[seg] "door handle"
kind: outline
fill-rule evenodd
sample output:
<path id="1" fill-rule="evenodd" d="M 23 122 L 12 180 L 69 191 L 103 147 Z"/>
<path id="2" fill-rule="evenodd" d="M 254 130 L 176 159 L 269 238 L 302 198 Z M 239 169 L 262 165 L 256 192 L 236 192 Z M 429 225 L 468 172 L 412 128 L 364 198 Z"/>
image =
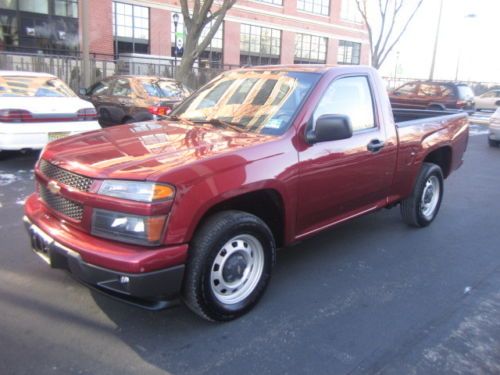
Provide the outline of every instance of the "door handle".
<path id="1" fill-rule="evenodd" d="M 369 142 L 367 146 L 367 150 L 371 152 L 375 153 L 381 150 L 385 145 L 386 144 L 382 141 L 377 139 L 374 139 Z"/>

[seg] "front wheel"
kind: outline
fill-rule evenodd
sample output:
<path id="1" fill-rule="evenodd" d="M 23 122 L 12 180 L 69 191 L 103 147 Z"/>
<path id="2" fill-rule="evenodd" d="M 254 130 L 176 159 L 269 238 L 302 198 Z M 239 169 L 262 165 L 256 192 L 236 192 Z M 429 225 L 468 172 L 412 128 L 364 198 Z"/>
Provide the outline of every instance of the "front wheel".
<path id="1" fill-rule="evenodd" d="M 208 320 L 227 321 L 234 319 L 248 312 L 258 301 L 263 294 L 270 279 L 272 267 L 275 260 L 275 243 L 272 233 L 266 224 L 256 216 L 240 211 L 224 211 L 211 216 L 197 232 L 190 246 L 189 257 L 187 264 L 182 296 L 187 306 L 198 315 Z"/>
<path id="2" fill-rule="evenodd" d="M 500 143 L 500 142 L 496 140 L 488 139 L 488 143 L 490 147 L 499 147 Z"/>
<path id="3" fill-rule="evenodd" d="M 443 193 L 443 176 L 440 166 L 430 163 L 424 163 L 417 179 L 411 196 L 405 199 L 401 203 L 401 214 L 404 222 L 410 226 L 419 227 L 423 227 L 427 226 L 433 221 L 437 214 L 441 204 Z"/>

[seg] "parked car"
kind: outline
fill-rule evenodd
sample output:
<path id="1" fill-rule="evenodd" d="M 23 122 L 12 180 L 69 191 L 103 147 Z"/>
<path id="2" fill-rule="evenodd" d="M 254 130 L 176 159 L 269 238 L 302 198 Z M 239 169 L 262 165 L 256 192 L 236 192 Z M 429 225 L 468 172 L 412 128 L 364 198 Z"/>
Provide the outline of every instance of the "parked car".
<path id="1" fill-rule="evenodd" d="M 0 71 L 0 151 L 13 150 L 42 149 L 49 141 L 73 134 L 99 129 L 96 110 L 92 104 L 79 98 L 67 85 L 56 77 L 48 74 L 13 71 Z"/>
<path id="2" fill-rule="evenodd" d="M 494 89 L 487 92 L 479 96 L 475 97 L 476 108 L 478 111 L 483 110 L 496 110 L 500 105 L 500 89 Z"/>
<path id="3" fill-rule="evenodd" d="M 82 89 L 80 95 L 94 104 L 98 111 L 101 124 L 107 126 L 157 119 L 170 113 L 175 105 L 191 94 L 189 90 L 181 84 L 171 79 L 147 76 L 114 76 L 96 83 L 88 89 Z"/>
<path id="4" fill-rule="evenodd" d="M 495 111 L 490 118 L 489 123 L 489 132 L 488 139 L 489 145 L 493 147 L 497 147 L 500 146 L 500 107 Z"/>
<path id="5" fill-rule="evenodd" d="M 440 110 L 451 109 L 460 109 L 471 113 L 475 111 L 474 94 L 471 88 L 465 84 L 459 84 L 451 82 L 446 83 L 430 81 L 414 81 L 405 84 L 390 92 L 389 96 L 393 108 Z"/>
<path id="6" fill-rule="evenodd" d="M 431 111 L 391 110 L 386 91 L 376 70 L 368 67 L 328 67 L 295 65 L 251 68 L 226 72 L 196 92 L 175 109 L 167 120 L 125 125 L 54 142 L 47 147 L 35 167 L 37 190 L 25 203 L 25 223 L 35 252 L 55 268 L 67 269 L 80 279 L 115 297 L 151 308 L 167 307 L 178 296 L 196 313 L 209 320 L 231 320 L 249 311 L 263 294 L 270 279 L 277 249 L 355 217 L 400 204 L 403 221 L 413 227 L 429 226 L 438 213 L 443 195 L 443 181 L 461 165 L 468 140 L 468 115 L 462 111 L 455 113 Z M 302 276 L 295 273 L 298 286 Z"/>

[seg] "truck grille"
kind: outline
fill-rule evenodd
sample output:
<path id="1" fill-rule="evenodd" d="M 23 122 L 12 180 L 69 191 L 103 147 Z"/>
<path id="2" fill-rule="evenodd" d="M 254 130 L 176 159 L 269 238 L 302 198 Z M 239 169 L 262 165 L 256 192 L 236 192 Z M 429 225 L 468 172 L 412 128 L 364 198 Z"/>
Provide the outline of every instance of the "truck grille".
<path id="1" fill-rule="evenodd" d="M 83 215 L 83 206 L 80 204 L 65 198 L 59 195 L 52 194 L 46 187 L 40 184 L 39 187 L 39 194 L 43 201 L 51 208 L 56 211 L 61 213 L 66 216 L 81 222 Z"/>
<path id="2" fill-rule="evenodd" d="M 90 178 L 73 173 L 61 168 L 42 159 L 39 166 L 41 172 L 48 178 L 56 181 L 68 186 L 72 187 L 81 191 L 88 192 L 93 182 L 94 181 Z"/>

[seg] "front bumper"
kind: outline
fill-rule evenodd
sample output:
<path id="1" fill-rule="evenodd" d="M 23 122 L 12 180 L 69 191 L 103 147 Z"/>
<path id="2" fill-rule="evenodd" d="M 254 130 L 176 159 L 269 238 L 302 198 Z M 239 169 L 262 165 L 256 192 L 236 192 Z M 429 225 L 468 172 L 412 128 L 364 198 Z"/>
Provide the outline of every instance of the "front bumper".
<path id="1" fill-rule="evenodd" d="M 145 273 L 129 273 L 117 271 L 90 264 L 84 261 L 79 253 L 58 242 L 32 222 L 25 216 L 23 220 L 30 237 L 32 250 L 53 268 L 67 270 L 79 280 L 91 287 L 123 301 L 145 308 L 153 310 L 166 308 L 176 303 L 176 299 L 181 289 L 185 265 L 179 265 L 168 268 Z"/>

